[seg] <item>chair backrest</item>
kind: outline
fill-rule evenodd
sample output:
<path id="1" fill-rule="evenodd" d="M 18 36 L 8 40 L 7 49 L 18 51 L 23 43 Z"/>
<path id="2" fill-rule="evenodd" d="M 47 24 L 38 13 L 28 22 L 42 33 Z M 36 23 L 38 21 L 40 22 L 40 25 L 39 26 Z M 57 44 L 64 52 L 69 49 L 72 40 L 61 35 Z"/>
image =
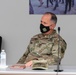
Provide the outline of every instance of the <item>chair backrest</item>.
<path id="1" fill-rule="evenodd" d="M 1 54 L 1 50 L 2 42 L 2 37 L 0 35 L 0 52 Z"/>

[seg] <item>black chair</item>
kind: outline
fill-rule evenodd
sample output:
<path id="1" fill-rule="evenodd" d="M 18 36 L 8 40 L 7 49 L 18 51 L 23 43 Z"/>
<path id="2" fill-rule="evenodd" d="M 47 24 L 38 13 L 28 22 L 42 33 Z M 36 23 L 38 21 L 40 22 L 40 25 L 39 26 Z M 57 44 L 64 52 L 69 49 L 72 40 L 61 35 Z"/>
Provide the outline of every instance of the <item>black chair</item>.
<path id="1" fill-rule="evenodd" d="M 2 42 L 2 37 L 0 35 L 0 52 L 1 54 L 1 50 Z"/>

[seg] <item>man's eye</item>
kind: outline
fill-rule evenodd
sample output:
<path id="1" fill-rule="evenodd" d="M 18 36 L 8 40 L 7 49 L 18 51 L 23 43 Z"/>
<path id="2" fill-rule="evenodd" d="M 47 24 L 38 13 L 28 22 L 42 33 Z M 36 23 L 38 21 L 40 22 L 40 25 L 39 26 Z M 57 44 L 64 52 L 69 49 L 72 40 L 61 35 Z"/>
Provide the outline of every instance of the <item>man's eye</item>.
<path id="1" fill-rule="evenodd" d="M 42 21 L 41 22 L 42 24 Z"/>
<path id="2" fill-rule="evenodd" d="M 45 21 L 44 24 L 47 24 Z"/>

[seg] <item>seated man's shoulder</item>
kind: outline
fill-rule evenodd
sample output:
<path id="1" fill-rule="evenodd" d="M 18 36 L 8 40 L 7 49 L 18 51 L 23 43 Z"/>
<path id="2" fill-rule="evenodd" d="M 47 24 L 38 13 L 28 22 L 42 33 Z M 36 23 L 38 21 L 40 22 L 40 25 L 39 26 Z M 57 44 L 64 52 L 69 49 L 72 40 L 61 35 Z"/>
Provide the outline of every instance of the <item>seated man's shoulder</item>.
<path id="1" fill-rule="evenodd" d="M 37 34 L 32 37 L 33 38 L 38 38 L 42 36 L 42 34 Z"/>
<path id="2" fill-rule="evenodd" d="M 38 34 L 34 35 L 31 39 L 31 41 L 37 40 L 37 39 L 41 38 L 42 34 Z"/>

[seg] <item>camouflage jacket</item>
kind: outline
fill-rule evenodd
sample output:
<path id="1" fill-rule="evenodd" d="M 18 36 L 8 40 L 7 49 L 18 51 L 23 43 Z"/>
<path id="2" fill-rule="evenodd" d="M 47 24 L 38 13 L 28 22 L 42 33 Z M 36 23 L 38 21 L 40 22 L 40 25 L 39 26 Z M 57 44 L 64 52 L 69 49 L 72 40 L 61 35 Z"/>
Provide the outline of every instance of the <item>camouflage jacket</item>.
<path id="1" fill-rule="evenodd" d="M 26 51 L 23 55 L 19 60 L 17 63 L 23 64 L 31 60 L 34 60 L 42 58 L 46 60 L 47 60 L 48 64 L 51 65 L 57 64 L 58 60 L 58 49 L 59 51 L 59 58 L 62 59 L 64 55 L 66 48 L 67 44 L 66 43 L 62 38 L 62 37 L 57 34 L 56 31 L 55 29 L 53 33 L 48 35 L 41 34 L 35 35 L 32 39 L 31 37 L 30 44 L 28 46 Z"/>

